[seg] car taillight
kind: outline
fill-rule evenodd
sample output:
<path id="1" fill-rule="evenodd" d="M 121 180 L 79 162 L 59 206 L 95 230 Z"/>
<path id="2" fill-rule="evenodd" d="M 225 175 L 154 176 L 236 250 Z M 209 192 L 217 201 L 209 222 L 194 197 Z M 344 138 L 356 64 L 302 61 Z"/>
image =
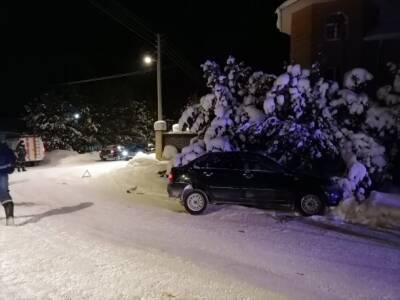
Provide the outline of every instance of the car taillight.
<path id="1" fill-rule="evenodd" d="M 168 176 L 168 179 L 169 183 L 173 183 L 174 179 L 174 177 L 172 173 L 171 172 Z"/>

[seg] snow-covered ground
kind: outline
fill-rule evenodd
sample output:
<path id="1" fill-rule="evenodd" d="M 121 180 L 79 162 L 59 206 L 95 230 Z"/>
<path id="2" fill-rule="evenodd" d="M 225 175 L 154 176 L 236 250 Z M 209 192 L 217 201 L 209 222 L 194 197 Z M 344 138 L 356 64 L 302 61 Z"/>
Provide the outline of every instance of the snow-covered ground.
<path id="1" fill-rule="evenodd" d="M 31 168 L 25 173 L 12 174 L 10 188 L 16 204 L 16 227 L 0 226 L 0 299 L 400 299 L 400 232 L 393 230 L 374 229 L 348 224 L 339 224 L 326 218 L 304 218 L 291 214 L 277 213 L 236 206 L 211 207 L 203 216 L 192 216 L 184 212 L 180 205 L 168 199 L 165 189 L 166 179 L 156 174 L 167 167 L 165 163 L 154 163 L 151 157 L 143 155 L 130 162 L 99 162 L 96 154 L 74 155 L 57 153 L 40 167 Z M 0 211 L 0 222 L 5 224 L 3 211 Z M 81 177 L 88 169 L 90 177 Z"/>

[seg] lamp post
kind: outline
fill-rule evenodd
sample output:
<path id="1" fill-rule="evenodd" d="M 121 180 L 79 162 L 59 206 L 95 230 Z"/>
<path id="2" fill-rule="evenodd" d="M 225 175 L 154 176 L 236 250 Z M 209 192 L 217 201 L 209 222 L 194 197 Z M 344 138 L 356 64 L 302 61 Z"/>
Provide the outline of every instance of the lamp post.
<path id="1" fill-rule="evenodd" d="M 161 65 L 161 41 L 160 34 L 157 34 L 157 95 L 158 119 L 159 121 L 162 120 L 162 85 L 161 78 L 162 74 Z"/>
<path id="2" fill-rule="evenodd" d="M 155 60 L 157 64 L 157 118 L 159 122 L 163 119 L 162 112 L 162 77 L 161 56 L 161 38 L 160 34 L 157 34 L 157 57 Z M 146 55 L 143 57 L 143 61 L 145 65 L 151 65 L 154 61 L 153 57 L 150 56 L 150 55 Z"/>
<path id="3" fill-rule="evenodd" d="M 161 56 L 161 38 L 160 34 L 157 34 L 157 56 L 156 60 L 157 64 L 157 120 L 154 125 L 155 135 L 155 142 L 156 158 L 160 160 L 162 159 L 163 143 L 163 132 L 166 131 L 166 123 L 163 119 L 162 104 L 162 79 Z M 143 62 L 147 65 L 152 64 L 154 60 L 151 56 L 147 55 L 143 57 Z"/>

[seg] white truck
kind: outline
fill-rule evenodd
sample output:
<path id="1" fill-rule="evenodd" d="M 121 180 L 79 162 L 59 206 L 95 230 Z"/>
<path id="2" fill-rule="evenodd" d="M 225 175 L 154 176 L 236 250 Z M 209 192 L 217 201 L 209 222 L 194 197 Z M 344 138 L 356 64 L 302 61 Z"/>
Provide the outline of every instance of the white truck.
<path id="1" fill-rule="evenodd" d="M 45 151 L 44 144 L 40 136 L 34 135 L 25 135 L 11 134 L 7 134 L 7 143 L 11 148 L 14 152 L 19 141 L 23 140 L 25 145 L 26 151 L 26 163 L 34 165 L 43 160 L 45 155 Z"/>

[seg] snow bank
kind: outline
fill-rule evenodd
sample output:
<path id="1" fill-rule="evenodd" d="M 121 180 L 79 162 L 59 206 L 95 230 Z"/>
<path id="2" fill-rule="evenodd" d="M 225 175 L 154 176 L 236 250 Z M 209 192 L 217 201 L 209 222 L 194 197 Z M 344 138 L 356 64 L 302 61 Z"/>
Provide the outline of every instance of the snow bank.
<path id="1" fill-rule="evenodd" d="M 108 175 L 112 178 L 118 190 L 134 194 L 149 195 L 155 196 L 168 197 L 167 192 L 167 179 L 161 175 L 169 168 L 170 161 L 158 161 L 156 158 L 154 153 L 152 154 L 138 153 L 135 157 L 130 160 L 126 167 L 121 168 Z"/>
<path id="2" fill-rule="evenodd" d="M 354 199 L 356 198 L 349 198 L 341 202 L 340 205 L 332 210 L 331 214 L 335 219 L 346 222 L 371 226 L 375 227 L 396 228 L 400 227 L 400 194 L 390 194 L 373 191 L 368 199 L 364 200 L 361 204 Z"/>

